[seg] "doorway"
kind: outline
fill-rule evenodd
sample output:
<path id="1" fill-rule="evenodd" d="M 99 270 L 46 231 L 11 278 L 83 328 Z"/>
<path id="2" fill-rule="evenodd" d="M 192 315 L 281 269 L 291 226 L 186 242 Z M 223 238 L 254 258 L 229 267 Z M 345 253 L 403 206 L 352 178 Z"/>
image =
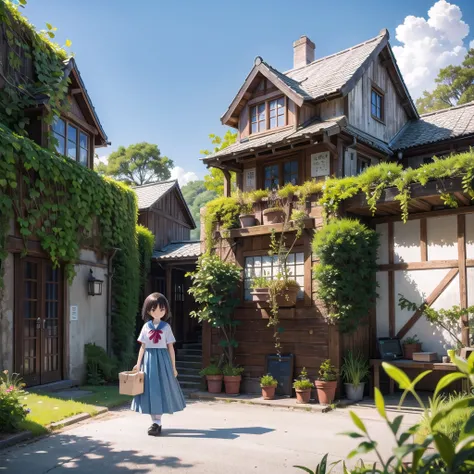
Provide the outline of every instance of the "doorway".
<path id="1" fill-rule="evenodd" d="M 64 288 L 63 273 L 61 268 L 54 268 L 49 260 L 29 257 L 23 258 L 16 257 L 15 266 L 16 289 L 15 310 L 15 369 L 22 377 L 25 383 L 29 386 L 41 385 L 62 380 L 63 356 L 64 304 Z"/>

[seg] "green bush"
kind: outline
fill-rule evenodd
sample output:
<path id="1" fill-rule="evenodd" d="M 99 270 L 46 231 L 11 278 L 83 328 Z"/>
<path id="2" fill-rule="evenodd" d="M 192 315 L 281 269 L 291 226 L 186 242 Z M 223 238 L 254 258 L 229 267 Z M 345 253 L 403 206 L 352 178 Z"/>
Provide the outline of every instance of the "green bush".
<path id="1" fill-rule="evenodd" d="M 318 295 L 327 307 L 329 319 L 338 323 L 342 332 L 353 332 L 368 315 L 375 302 L 377 295 L 376 273 L 377 269 L 377 251 L 379 244 L 378 234 L 358 221 L 349 219 L 333 220 L 316 233 L 313 242 L 313 251 L 321 261 L 315 266 L 314 276 L 318 283 Z"/>
<path id="2" fill-rule="evenodd" d="M 222 369 L 221 369 L 217 366 L 219 365 L 211 364 L 200 371 L 200 375 L 203 377 L 207 376 L 207 375 L 211 376 L 222 375 L 223 373 Z"/>
<path id="3" fill-rule="evenodd" d="M 263 387 L 275 387 L 278 385 L 278 381 L 270 374 L 268 374 L 263 376 L 262 376 L 260 380 L 260 386 Z"/>
<path id="4" fill-rule="evenodd" d="M 313 388 L 313 384 L 309 378 L 307 373 L 306 368 L 303 368 L 300 374 L 297 379 L 294 380 L 293 384 L 293 388 L 296 390 L 304 390 L 311 389 Z"/>
<path id="5" fill-rule="evenodd" d="M 29 411 L 20 401 L 20 397 L 24 397 L 24 393 L 23 389 L 24 385 L 18 375 L 13 373 L 12 377 L 6 369 L 0 375 L 0 432 L 7 433 L 11 433 L 17 431 L 20 425 L 25 419 Z"/>
<path id="6" fill-rule="evenodd" d="M 101 347 L 94 344 L 86 344 L 85 347 L 86 367 L 87 373 L 87 384 L 94 386 L 103 385 L 110 382 L 115 382 L 118 378 L 118 371 L 117 362 L 108 356 L 105 350 Z"/>

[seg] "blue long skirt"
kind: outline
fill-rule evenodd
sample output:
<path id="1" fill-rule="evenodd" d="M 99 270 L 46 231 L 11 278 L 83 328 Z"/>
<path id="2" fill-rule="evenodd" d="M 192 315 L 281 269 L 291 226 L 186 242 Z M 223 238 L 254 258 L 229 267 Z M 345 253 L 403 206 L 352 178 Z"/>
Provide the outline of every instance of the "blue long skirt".
<path id="1" fill-rule="evenodd" d="M 135 396 L 131 405 L 131 410 L 144 414 L 158 415 L 169 414 L 183 410 L 186 406 L 185 399 L 179 384 L 174 375 L 170 356 L 167 348 L 154 348 L 152 349 L 146 349 L 143 360 L 144 382 L 144 390 L 143 394 Z"/>

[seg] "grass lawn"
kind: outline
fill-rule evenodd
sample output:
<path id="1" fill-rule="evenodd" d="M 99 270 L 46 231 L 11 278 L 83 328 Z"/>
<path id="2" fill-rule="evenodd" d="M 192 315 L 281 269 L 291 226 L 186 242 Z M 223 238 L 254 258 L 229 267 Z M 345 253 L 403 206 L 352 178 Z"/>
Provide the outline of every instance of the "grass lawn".
<path id="1" fill-rule="evenodd" d="M 88 413 L 92 416 L 97 415 L 97 407 L 105 407 L 110 408 L 122 405 L 130 401 L 131 397 L 118 394 L 118 387 L 112 386 L 104 387 L 80 387 L 93 393 L 75 400 L 59 397 L 52 393 L 45 394 L 33 393 L 27 393 L 22 401 L 31 411 L 22 425 L 22 429 L 31 431 L 35 435 L 45 434 L 47 431 L 46 427 L 52 423 L 60 421 L 72 416 L 83 413 Z"/>

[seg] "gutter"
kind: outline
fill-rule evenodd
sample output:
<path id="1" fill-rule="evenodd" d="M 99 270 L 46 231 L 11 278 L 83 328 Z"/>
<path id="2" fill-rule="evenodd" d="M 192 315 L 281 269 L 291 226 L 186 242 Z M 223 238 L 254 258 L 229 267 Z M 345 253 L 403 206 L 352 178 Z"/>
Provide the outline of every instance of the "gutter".
<path id="1" fill-rule="evenodd" d="M 117 252 L 121 249 L 117 248 L 113 248 L 108 260 L 107 275 L 107 306 L 106 310 L 107 318 L 107 328 L 106 341 L 107 353 L 110 357 L 112 354 L 111 342 L 112 340 L 112 333 L 111 329 L 112 323 L 112 280 L 114 273 L 112 269 L 112 262 Z"/>

